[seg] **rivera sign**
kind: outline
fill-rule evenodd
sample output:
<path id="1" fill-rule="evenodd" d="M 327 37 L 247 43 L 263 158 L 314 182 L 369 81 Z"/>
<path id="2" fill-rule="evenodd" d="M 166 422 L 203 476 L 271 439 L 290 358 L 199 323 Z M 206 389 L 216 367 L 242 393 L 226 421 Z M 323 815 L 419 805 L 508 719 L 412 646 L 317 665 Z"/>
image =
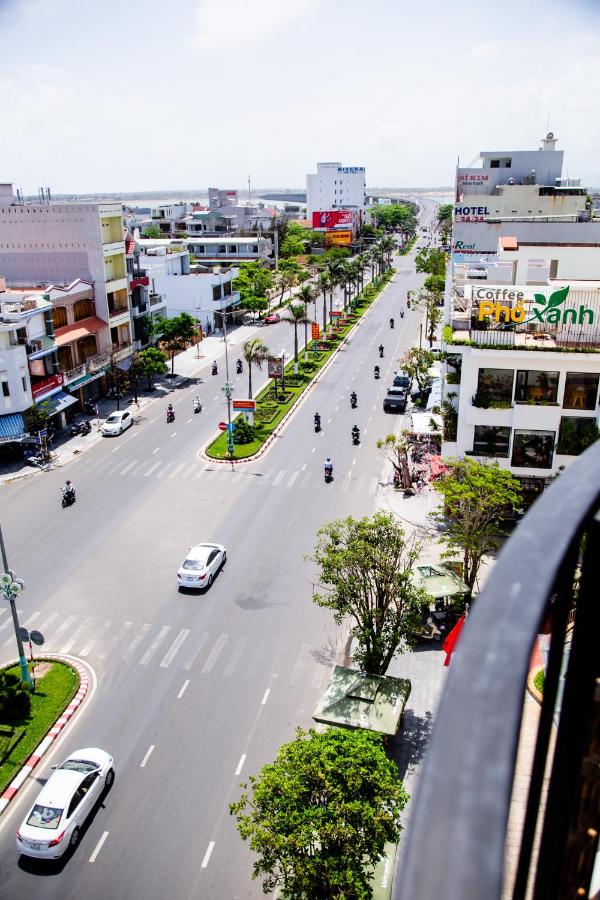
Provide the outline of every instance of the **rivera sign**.
<path id="1" fill-rule="evenodd" d="M 583 304 L 579 304 L 578 308 L 563 306 L 568 296 L 571 287 L 567 286 L 548 294 L 534 293 L 534 306 L 525 296 L 525 292 L 508 288 L 473 288 L 473 299 L 479 301 L 477 317 L 479 322 L 492 316 L 496 322 L 520 324 L 535 323 L 565 325 L 569 324 L 590 325 L 594 324 L 594 311 Z M 510 301 L 509 305 L 500 301 Z"/>

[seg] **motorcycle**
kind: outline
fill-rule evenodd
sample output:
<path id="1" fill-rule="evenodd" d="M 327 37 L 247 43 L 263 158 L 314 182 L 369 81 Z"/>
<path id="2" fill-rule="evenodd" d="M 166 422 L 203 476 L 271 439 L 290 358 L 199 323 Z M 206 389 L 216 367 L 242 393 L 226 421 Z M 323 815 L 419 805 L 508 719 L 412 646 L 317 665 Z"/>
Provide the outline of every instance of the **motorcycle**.
<path id="1" fill-rule="evenodd" d="M 243 371 L 243 365 L 241 360 L 236 361 L 236 373 L 240 375 Z"/>
<path id="2" fill-rule="evenodd" d="M 314 417 L 314 429 L 316 433 L 320 432 L 321 428 L 321 419 L 320 417 L 317 413 Z"/>
<path id="3" fill-rule="evenodd" d="M 379 354 L 380 358 L 383 358 L 384 354 L 384 349 L 383 345 L 380 345 L 379 348 Z"/>
<path id="4" fill-rule="evenodd" d="M 324 475 L 325 483 L 328 483 L 333 480 L 333 465 L 325 465 L 324 470 Z"/>
<path id="5" fill-rule="evenodd" d="M 84 410 L 88 415 L 95 416 L 97 415 L 97 407 L 95 402 L 91 400 L 86 400 L 84 404 Z"/>
<path id="6" fill-rule="evenodd" d="M 395 323 L 393 318 L 390 318 L 390 328 L 393 329 L 394 329 L 394 327 Z"/>
<path id="7" fill-rule="evenodd" d="M 357 446 L 360 442 L 360 432 L 358 427 L 354 426 L 352 430 L 352 443 Z"/>
<path id="8" fill-rule="evenodd" d="M 71 433 L 74 437 L 78 435 L 85 436 L 91 432 L 91 424 L 86 420 L 82 421 L 82 422 L 74 424 L 71 429 Z"/>
<path id="9" fill-rule="evenodd" d="M 195 398 L 193 402 L 194 404 L 194 413 L 196 414 L 201 412 L 202 410 L 202 405 L 201 401 L 197 398 Z"/>
<path id="10" fill-rule="evenodd" d="M 356 409 L 357 405 L 357 396 L 354 392 L 350 396 L 351 409 Z"/>
<path id="11" fill-rule="evenodd" d="M 72 487 L 71 489 L 63 488 L 62 491 L 62 508 L 65 508 L 75 503 L 76 497 L 75 491 Z"/>
<path id="12" fill-rule="evenodd" d="M 212 375 L 214 376 L 218 374 L 218 368 L 216 363 L 213 363 L 212 368 Z"/>
<path id="13" fill-rule="evenodd" d="M 376 380 L 380 378 L 380 371 L 379 366 L 375 366 L 374 369 L 374 377 Z"/>
<path id="14" fill-rule="evenodd" d="M 175 421 L 175 411 L 172 409 L 167 409 L 166 414 L 166 418 L 167 424 L 171 423 Z"/>
<path id="15" fill-rule="evenodd" d="M 404 311 L 401 311 L 400 314 L 401 319 L 405 318 L 404 317 Z"/>

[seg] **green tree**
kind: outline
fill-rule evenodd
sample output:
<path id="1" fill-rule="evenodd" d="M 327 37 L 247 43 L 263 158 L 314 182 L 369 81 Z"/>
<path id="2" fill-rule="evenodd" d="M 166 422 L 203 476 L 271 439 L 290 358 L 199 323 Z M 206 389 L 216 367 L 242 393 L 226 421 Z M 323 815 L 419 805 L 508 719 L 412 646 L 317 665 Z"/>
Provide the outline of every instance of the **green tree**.
<path id="1" fill-rule="evenodd" d="M 323 272 L 318 279 L 318 288 L 323 297 L 323 337 L 326 337 L 327 321 L 327 294 L 332 286 L 332 281 L 328 272 Z"/>
<path id="2" fill-rule="evenodd" d="M 184 349 L 190 343 L 197 332 L 197 322 L 192 316 L 187 313 L 181 313 L 180 315 L 170 318 L 157 317 L 156 325 L 157 331 L 160 336 L 161 341 L 169 352 L 171 360 L 171 375 L 174 376 L 174 358 L 176 352 Z"/>
<path id="3" fill-rule="evenodd" d="M 408 451 L 410 445 L 408 435 L 409 431 L 403 431 L 398 434 L 389 434 L 384 438 L 377 441 L 376 447 L 383 451 L 388 459 L 392 464 L 395 472 L 399 477 L 403 488 L 411 488 L 411 479 L 408 461 Z"/>
<path id="4" fill-rule="evenodd" d="M 420 273 L 426 273 L 445 277 L 446 261 L 446 253 L 440 248 L 422 248 L 416 253 L 415 262 L 416 271 Z"/>
<path id="5" fill-rule="evenodd" d="M 409 798 L 399 778 L 396 765 L 385 753 L 380 735 L 360 730 L 328 729 L 322 733 L 297 729 L 295 740 L 281 746 L 274 762 L 263 766 L 259 776 L 250 778 L 239 801 L 230 805 L 230 813 L 236 817 L 239 833 L 258 857 L 253 867 L 253 877 L 262 879 L 263 893 L 270 893 L 279 888 L 282 896 L 291 900 L 338 900 L 343 897 L 361 900 L 372 897 L 371 880 L 376 864 L 383 856 L 386 843 L 398 841 L 401 832 L 400 815 Z"/>
<path id="6" fill-rule="evenodd" d="M 244 305 L 244 300 L 249 297 L 258 298 L 265 298 L 267 291 L 273 286 L 273 274 L 263 261 L 254 261 L 247 263 L 241 263 L 238 268 L 238 275 L 233 281 L 232 285 L 234 290 L 239 292 L 242 305 Z"/>
<path id="7" fill-rule="evenodd" d="M 431 385 L 431 377 L 429 373 L 432 366 L 436 358 L 431 351 L 420 348 L 407 349 L 399 361 L 402 368 L 410 377 L 416 381 L 419 391 L 423 394 Z"/>
<path id="8" fill-rule="evenodd" d="M 5 723 L 25 718 L 29 715 L 31 704 L 31 695 L 29 689 L 25 687 L 19 676 L 15 674 L 5 671 L 0 671 L 0 723 Z"/>
<path id="9" fill-rule="evenodd" d="M 265 311 L 268 307 L 268 302 L 265 298 L 249 295 L 241 300 L 240 305 L 241 308 L 253 313 L 260 313 Z"/>
<path id="10" fill-rule="evenodd" d="M 269 358 L 270 352 L 268 348 L 260 338 L 252 338 L 242 344 L 242 355 L 247 365 L 248 373 L 248 396 L 251 400 L 253 395 L 252 386 L 252 366 L 254 365 L 260 370 L 264 361 Z"/>
<path id="11" fill-rule="evenodd" d="M 245 415 L 240 415 L 235 424 L 235 428 L 233 434 L 233 442 L 237 444 L 247 444 L 252 442 L 255 438 L 255 431 L 254 426 L 250 425 L 244 416 Z"/>
<path id="12" fill-rule="evenodd" d="M 161 231 L 159 227 L 155 225 L 151 225 L 147 227 L 143 233 L 144 238 L 153 239 L 158 239 L 163 236 Z"/>
<path id="13" fill-rule="evenodd" d="M 371 518 L 334 520 L 319 530 L 316 548 L 311 558 L 320 568 L 320 578 L 324 591 L 313 595 L 314 602 L 332 610 L 337 624 L 348 618 L 353 622 L 351 632 L 359 644 L 354 656 L 363 672 L 381 675 L 385 674 L 392 660 L 417 627 L 420 609 L 430 598 L 412 579 L 412 570 L 421 549 L 419 542 L 413 539 L 406 540 L 404 530 L 390 514 L 378 512 Z"/>
<path id="14" fill-rule="evenodd" d="M 284 318 L 294 329 L 294 359 L 296 366 L 298 363 L 298 325 L 306 323 L 307 319 L 305 306 L 301 303 L 294 304 L 290 304 L 287 310 L 287 314 Z"/>
<path id="15" fill-rule="evenodd" d="M 474 586 L 483 556 L 498 549 L 500 536 L 499 525 L 502 516 L 519 507 L 522 495 L 519 481 L 510 471 L 501 469 L 496 461 L 483 463 L 473 459 L 447 460 L 448 472 L 435 482 L 435 488 L 442 495 L 443 503 L 430 515 L 446 527 L 440 539 L 448 548 L 444 555 L 450 558 L 458 549 L 463 555 L 463 579 L 471 590 Z"/>
<path id="16" fill-rule="evenodd" d="M 424 281 L 424 286 L 425 290 L 442 296 L 443 301 L 443 294 L 445 290 L 445 276 L 441 275 L 429 275 Z"/>
<path id="17" fill-rule="evenodd" d="M 48 427 L 50 409 L 47 401 L 37 404 L 35 403 L 24 412 L 24 419 L 25 429 L 28 434 L 37 435 L 39 431 L 43 430 Z"/>
<path id="18" fill-rule="evenodd" d="M 304 336 L 305 360 L 306 358 L 308 339 L 308 326 L 312 320 L 309 314 L 308 308 L 310 303 L 315 302 L 316 294 L 317 293 L 313 284 L 304 284 L 297 293 L 297 300 L 304 305 L 305 310 L 305 314 L 303 322 L 304 326 Z"/>
<path id="19" fill-rule="evenodd" d="M 309 252 L 312 243 L 318 243 L 313 240 L 315 233 L 310 229 L 298 223 L 289 222 L 283 235 L 280 234 L 281 239 L 279 249 L 280 258 L 285 259 L 294 256 L 303 255 Z"/>
<path id="20" fill-rule="evenodd" d="M 134 375 L 140 375 L 147 378 L 148 390 L 152 391 L 154 378 L 159 375 L 163 375 L 168 372 L 167 357 L 165 353 L 154 347 L 150 347 L 137 353 L 132 363 L 130 371 Z"/>

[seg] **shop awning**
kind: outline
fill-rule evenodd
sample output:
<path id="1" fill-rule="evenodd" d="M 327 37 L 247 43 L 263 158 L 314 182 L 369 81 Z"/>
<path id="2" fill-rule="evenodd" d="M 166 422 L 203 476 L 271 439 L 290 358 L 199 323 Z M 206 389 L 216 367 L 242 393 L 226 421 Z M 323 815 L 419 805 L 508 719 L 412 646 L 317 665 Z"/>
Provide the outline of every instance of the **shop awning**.
<path id="1" fill-rule="evenodd" d="M 72 405 L 77 403 L 77 399 L 62 391 L 45 400 L 44 402 L 50 416 L 60 413 Z"/>
<path id="2" fill-rule="evenodd" d="M 70 391 L 76 390 L 100 378 L 105 374 L 104 370 L 92 373 L 88 373 L 65 386 Z"/>
<path id="3" fill-rule="evenodd" d="M 63 346 L 81 338 L 94 334 L 107 327 L 108 323 L 96 316 L 91 316 L 72 325 L 61 327 L 55 330 L 57 346 Z"/>
<path id="4" fill-rule="evenodd" d="M 356 670 L 339 666 L 335 666 L 324 694 L 322 696 L 312 717 L 315 721 L 327 724 L 375 731 L 392 736 L 397 733 L 405 706 L 411 691 L 411 680 L 387 676 L 367 675 Z"/>
<path id="5" fill-rule="evenodd" d="M 469 588 L 452 570 L 443 564 L 437 564 L 435 565 L 426 565 L 418 566 L 413 570 L 415 579 L 418 585 L 422 587 L 435 599 L 440 599 L 460 594 L 465 594 L 469 593 Z"/>
<path id="6" fill-rule="evenodd" d="M 19 440 L 24 436 L 25 430 L 23 416 L 18 414 L 9 414 L 0 416 L 0 442 L 7 442 Z"/>

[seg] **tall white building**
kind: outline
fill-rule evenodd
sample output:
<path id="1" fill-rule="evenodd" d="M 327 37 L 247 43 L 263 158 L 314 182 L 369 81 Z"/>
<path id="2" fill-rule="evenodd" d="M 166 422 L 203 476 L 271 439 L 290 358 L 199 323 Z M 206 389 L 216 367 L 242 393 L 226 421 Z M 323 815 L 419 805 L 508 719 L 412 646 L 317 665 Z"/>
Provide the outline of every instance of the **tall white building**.
<path id="1" fill-rule="evenodd" d="M 307 191 L 307 219 L 312 222 L 313 212 L 341 209 L 356 210 L 360 212 L 364 211 L 366 198 L 365 183 L 365 168 L 356 166 L 343 166 L 338 162 L 319 162 L 317 166 L 317 173 L 307 175 L 306 179 Z"/>

